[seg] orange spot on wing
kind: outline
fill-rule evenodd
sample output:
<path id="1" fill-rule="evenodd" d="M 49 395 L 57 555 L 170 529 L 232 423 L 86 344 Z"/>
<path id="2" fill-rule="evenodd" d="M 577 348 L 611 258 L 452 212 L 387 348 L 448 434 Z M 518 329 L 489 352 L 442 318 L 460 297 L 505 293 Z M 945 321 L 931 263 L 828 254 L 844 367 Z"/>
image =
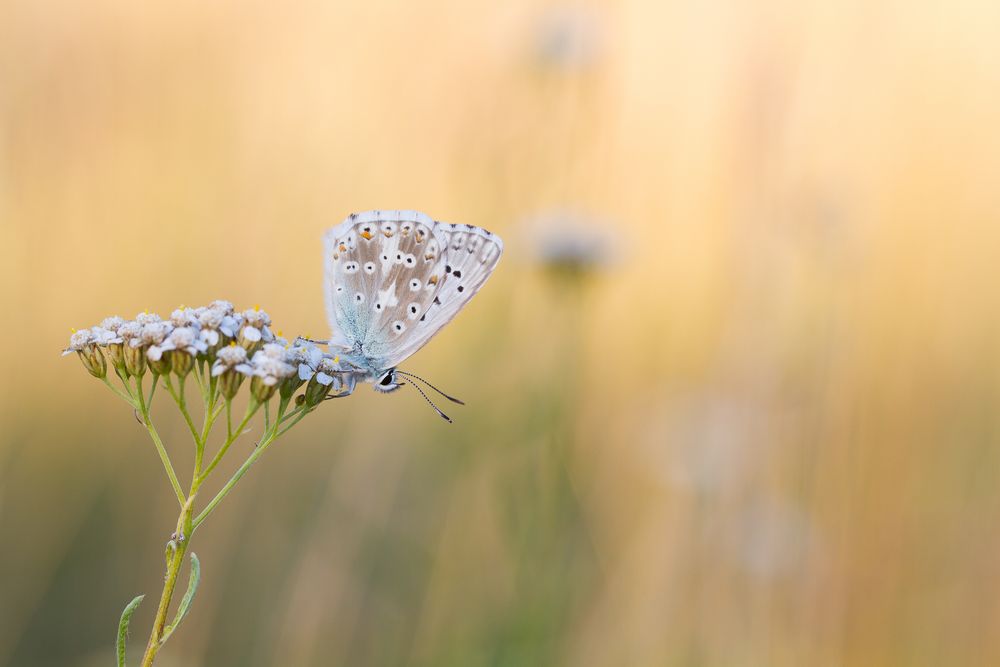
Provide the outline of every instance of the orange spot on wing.
<path id="1" fill-rule="evenodd" d="M 371 240 L 372 236 L 371 232 L 365 231 L 364 231 L 360 233 L 361 237 L 367 240 Z"/>
<path id="2" fill-rule="evenodd" d="M 426 281 L 430 284 L 437 284 L 438 282 L 438 277 L 437 275 L 433 275 Z"/>

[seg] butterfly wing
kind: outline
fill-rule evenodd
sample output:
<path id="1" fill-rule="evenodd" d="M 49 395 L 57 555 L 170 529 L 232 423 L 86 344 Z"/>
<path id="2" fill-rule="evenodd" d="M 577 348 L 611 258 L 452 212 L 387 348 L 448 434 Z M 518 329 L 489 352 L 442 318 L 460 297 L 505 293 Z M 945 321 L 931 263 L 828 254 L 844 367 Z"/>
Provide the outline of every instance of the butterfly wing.
<path id="1" fill-rule="evenodd" d="M 488 231 L 469 225 L 453 225 L 436 222 L 417 211 L 371 211 L 350 216 L 326 234 L 326 289 L 329 319 L 334 332 L 331 344 L 361 351 L 374 369 L 390 369 L 419 349 L 457 313 L 482 286 L 495 268 L 502 253 L 502 240 Z"/>

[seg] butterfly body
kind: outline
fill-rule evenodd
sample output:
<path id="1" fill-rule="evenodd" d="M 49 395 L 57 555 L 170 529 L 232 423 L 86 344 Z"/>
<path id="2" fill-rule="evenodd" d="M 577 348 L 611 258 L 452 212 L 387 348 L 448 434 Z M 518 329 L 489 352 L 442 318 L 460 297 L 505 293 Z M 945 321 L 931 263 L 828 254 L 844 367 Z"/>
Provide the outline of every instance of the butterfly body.
<path id="1" fill-rule="evenodd" d="M 405 383 L 397 376 L 396 366 L 419 349 L 458 313 L 479 290 L 494 270 L 502 254 L 503 244 L 499 237 L 479 227 L 438 222 L 420 212 L 409 210 L 379 210 L 349 215 L 340 225 L 329 230 L 324 237 L 324 281 L 328 314 L 333 334 L 328 344 L 341 355 L 342 365 L 350 367 L 353 381 L 368 381 L 380 392 L 394 391 Z"/>

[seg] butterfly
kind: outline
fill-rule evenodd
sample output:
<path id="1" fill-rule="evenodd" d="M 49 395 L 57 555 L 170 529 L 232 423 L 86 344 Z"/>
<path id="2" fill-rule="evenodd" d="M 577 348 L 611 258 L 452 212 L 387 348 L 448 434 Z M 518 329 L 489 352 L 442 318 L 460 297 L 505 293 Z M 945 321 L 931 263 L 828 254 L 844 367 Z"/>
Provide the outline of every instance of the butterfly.
<path id="1" fill-rule="evenodd" d="M 495 270 L 503 251 L 503 241 L 496 235 L 480 227 L 439 222 L 422 213 L 410 210 L 377 210 L 352 214 L 324 235 L 324 281 L 327 312 L 332 331 L 328 346 L 339 350 L 342 366 L 349 369 L 344 395 L 351 393 L 357 380 L 371 382 L 377 392 L 389 393 L 406 384 L 406 379 L 445 420 L 451 421 L 414 382 L 416 379 L 455 403 L 463 404 L 417 376 L 397 369 L 398 365 L 422 347 L 452 319 L 482 287 Z"/>

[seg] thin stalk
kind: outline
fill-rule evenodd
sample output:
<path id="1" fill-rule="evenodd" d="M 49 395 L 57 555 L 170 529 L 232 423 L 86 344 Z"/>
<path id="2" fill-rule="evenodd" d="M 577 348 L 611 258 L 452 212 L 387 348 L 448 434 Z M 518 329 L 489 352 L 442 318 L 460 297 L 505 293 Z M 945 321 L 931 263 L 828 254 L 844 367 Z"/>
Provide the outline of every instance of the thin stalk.
<path id="1" fill-rule="evenodd" d="M 202 375 L 204 366 L 204 362 L 199 358 L 196 362 L 196 366 L 194 374 L 200 389 L 202 396 L 204 402 L 208 403 L 208 393 Z"/>
<path id="2" fill-rule="evenodd" d="M 105 385 L 121 398 L 134 407 L 137 407 L 136 403 L 133 397 L 129 393 L 128 395 L 124 392 L 118 389 L 109 382 L 106 376 L 101 378 L 100 378 Z"/>
<path id="3" fill-rule="evenodd" d="M 139 403 L 138 407 L 144 423 L 152 439 L 163 464 L 164 468 L 179 502 L 182 507 L 186 504 L 187 500 L 183 493 L 172 464 L 160 437 L 152 423 L 147 405 L 144 398 L 141 376 L 136 379 L 136 393 Z"/>
<path id="4" fill-rule="evenodd" d="M 168 548 L 167 565 L 163 588 L 160 601 L 147 646 L 141 665 L 143 667 L 151 667 L 158 651 L 162 645 L 162 638 L 173 593 L 176 586 L 178 577 L 184 563 L 184 557 L 190 542 L 192 508 L 194 497 L 193 495 L 182 504 L 182 509 L 177 521 L 176 538 L 170 541 L 172 548 Z"/>
<path id="5" fill-rule="evenodd" d="M 293 427 L 311 411 L 311 409 L 304 409 L 286 426 L 280 430 L 278 432 L 276 437 L 279 437 L 285 433 Z M 280 423 L 275 426 L 280 426 Z"/>
<path id="6" fill-rule="evenodd" d="M 147 405 L 151 405 L 159 382 L 159 375 L 153 375 L 153 382 L 151 388 L 150 393 L 146 401 Z"/>
<path id="7" fill-rule="evenodd" d="M 179 391 L 175 389 L 168 375 L 164 375 L 164 381 L 168 391 L 177 405 L 185 420 L 193 438 L 198 442 L 199 437 L 199 433 L 187 408 L 184 393 L 184 378 L 179 378 Z"/>
<path id="8" fill-rule="evenodd" d="M 244 431 L 248 423 L 261 405 L 255 401 L 251 401 L 242 420 L 237 427 L 235 431 L 230 430 L 226 440 L 210 463 L 200 475 L 200 482 L 204 481 L 220 462 L 232 444 Z M 231 403 L 227 400 L 227 406 Z"/>
<path id="9" fill-rule="evenodd" d="M 308 411 L 301 412 L 287 427 L 279 431 L 279 426 L 281 421 L 283 409 L 287 402 L 282 402 L 272 428 L 266 432 L 262 440 L 246 460 L 202 511 L 197 515 L 192 524 L 192 533 L 202 523 L 263 454 L 273 441 L 285 433 L 301 419 Z"/>

